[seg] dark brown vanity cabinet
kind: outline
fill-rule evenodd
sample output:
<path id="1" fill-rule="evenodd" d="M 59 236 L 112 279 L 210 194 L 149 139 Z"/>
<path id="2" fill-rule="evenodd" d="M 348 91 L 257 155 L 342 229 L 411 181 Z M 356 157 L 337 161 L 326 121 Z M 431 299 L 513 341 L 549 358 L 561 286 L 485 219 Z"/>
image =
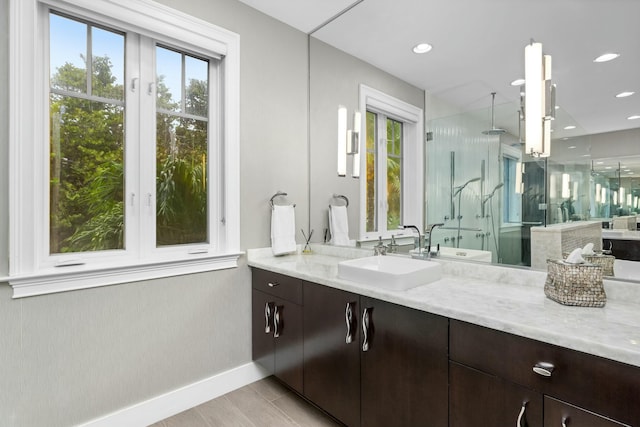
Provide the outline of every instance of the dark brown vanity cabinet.
<path id="1" fill-rule="evenodd" d="M 291 277 L 254 268 L 252 275 L 252 345 L 253 359 L 267 370 L 299 393 L 303 393 L 303 350 L 302 307 L 302 281 Z"/>
<path id="2" fill-rule="evenodd" d="M 413 426 L 447 427 L 448 339 L 448 319 L 401 306 L 323 286 L 304 282 L 304 395 L 346 425 L 374 427 Z"/>
<path id="3" fill-rule="evenodd" d="M 450 320 L 450 357 L 451 361 L 450 390 L 450 418 L 452 427 L 463 427 L 480 414 L 483 420 L 482 425 L 488 427 L 509 425 L 536 427 L 609 426 L 631 425 L 640 427 L 640 369 L 614 361 L 463 322 Z M 516 424 L 525 403 L 523 415 L 528 423 Z"/>
<path id="4" fill-rule="evenodd" d="M 304 282 L 304 395 L 310 400 L 347 426 L 360 426 L 360 318 L 360 299 L 358 295 L 320 285 Z"/>

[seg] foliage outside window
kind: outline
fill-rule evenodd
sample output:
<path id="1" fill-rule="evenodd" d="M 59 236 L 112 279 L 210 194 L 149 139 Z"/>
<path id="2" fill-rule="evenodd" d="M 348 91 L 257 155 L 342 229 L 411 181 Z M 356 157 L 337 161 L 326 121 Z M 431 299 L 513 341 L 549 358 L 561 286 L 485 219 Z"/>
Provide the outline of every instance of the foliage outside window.
<path id="1" fill-rule="evenodd" d="M 14 289 L 14 297 L 19 297 L 235 267 L 239 254 L 239 41 L 238 35 L 165 6 L 144 0 L 117 2 L 109 0 L 10 0 L 9 147 L 10 253 L 8 277 L 4 278 Z"/>

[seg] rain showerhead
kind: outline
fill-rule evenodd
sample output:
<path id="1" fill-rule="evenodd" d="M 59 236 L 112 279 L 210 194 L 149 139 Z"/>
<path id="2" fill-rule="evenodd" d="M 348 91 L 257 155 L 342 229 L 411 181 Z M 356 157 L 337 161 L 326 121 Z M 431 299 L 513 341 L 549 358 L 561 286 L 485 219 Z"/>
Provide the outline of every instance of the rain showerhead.
<path id="1" fill-rule="evenodd" d="M 459 194 L 468 184 L 481 180 L 481 177 L 477 177 L 469 180 L 462 185 L 457 187 L 455 187 L 453 196 L 455 196 Z"/>
<path id="2" fill-rule="evenodd" d="M 506 133 L 505 129 L 496 128 L 494 123 L 495 117 L 495 98 L 496 92 L 491 92 L 492 98 L 492 103 L 491 110 L 492 116 L 491 125 L 491 129 L 489 130 L 482 131 L 482 134 L 487 135 L 500 135 Z"/>

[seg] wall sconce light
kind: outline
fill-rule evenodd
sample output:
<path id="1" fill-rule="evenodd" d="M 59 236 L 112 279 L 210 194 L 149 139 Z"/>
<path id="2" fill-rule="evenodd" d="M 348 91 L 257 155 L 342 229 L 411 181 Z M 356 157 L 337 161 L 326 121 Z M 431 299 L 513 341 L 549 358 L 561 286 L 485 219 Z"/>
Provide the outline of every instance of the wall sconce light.
<path id="1" fill-rule="evenodd" d="M 555 86 L 551 82 L 551 56 L 542 54 L 542 44 L 533 42 L 525 47 L 525 133 L 526 153 L 536 157 L 546 157 L 550 156 L 551 122 L 555 117 Z"/>
<path id="2" fill-rule="evenodd" d="M 359 111 L 354 112 L 353 121 L 353 129 L 347 129 L 347 108 L 339 105 L 338 112 L 338 176 L 346 176 L 347 162 L 347 155 L 353 155 L 353 165 L 352 176 L 358 178 L 360 171 L 360 161 L 359 150 L 361 126 L 361 115 Z"/>
<path id="3" fill-rule="evenodd" d="M 595 186 L 595 202 L 597 203 L 601 203 L 602 199 L 602 188 L 601 184 L 597 183 Z"/>
<path id="4" fill-rule="evenodd" d="M 602 189 L 601 187 L 601 194 L 600 199 L 601 197 L 601 203 L 606 204 L 608 203 L 607 198 L 607 188 L 603 187 Z"/>
<path id="5" fill-rule="evenodd" d="M 626 201 L 625 194 L 625 188 L 621 187 L 619 190 L 619 197 L 620 205 L 623 206 L 624 206 Z"/>

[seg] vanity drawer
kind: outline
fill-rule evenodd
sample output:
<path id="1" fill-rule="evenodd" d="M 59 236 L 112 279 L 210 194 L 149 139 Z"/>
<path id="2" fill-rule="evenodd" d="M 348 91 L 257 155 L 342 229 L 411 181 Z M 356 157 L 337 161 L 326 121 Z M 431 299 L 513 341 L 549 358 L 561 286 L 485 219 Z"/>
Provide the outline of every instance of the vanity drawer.
<path id="1" fill-rule="evenodd" d="M 302 280 L 281 274 L 254 268 L 252 271 L 252 286 L 253 288 L 269 294 L 289 301 L 299 305 L 302 305 Z"/>
<path id="2" fill-rule="evenodd" d="M 640 368 L 572 350 L 459 321 L 452 320 L 450 324 L 450 358 L 457 362 L 497 376 L 597 413 L 625 423 L 637 425 L 640 418 Z M 540 375 L 532 369 L 542 362 L 553 366 L 549 376 Z M 544 364 L 538 372 L 544 373 Z"/>
<path id="3" fill-rule="evenodd" d="M 612 427 L 629 427 L 628 425 L 619 423 L 610 419 L 601 416 L 561 401 L 546 396 L 544 399 L 544 427 L 565 426 Z"/>

